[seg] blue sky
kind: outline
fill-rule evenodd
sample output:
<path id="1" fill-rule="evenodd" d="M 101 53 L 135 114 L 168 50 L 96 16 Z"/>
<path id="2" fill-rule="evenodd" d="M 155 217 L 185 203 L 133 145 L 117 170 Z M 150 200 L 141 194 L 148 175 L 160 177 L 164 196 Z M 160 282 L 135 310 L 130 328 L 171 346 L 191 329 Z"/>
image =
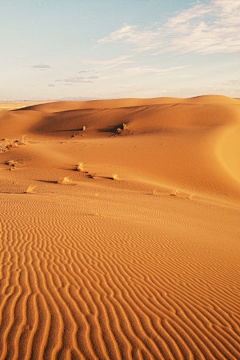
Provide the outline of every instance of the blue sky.
<path id="1" fill-rule="evenodd" d="M 0 5 L 0 100 L 36 100 L 112 98 L 139 97 L 144 98 L 166 96 L 187 97 L 208 94 L 219 94 L 240 98 L 240 0 L 210 0 L 200 1 L 176 0 L 32 0 L 1 0 Z"/>

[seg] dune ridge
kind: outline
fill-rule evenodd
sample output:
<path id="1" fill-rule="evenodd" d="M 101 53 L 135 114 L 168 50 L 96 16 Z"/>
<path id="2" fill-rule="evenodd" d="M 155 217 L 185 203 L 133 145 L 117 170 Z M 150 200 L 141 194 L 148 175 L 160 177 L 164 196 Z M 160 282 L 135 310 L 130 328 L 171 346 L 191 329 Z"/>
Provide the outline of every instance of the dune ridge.
<path id="1" fill-rule="evenodd" d="M 182 359 L 218 359 L 235 360 L 240 358 L 240 282 L 239 254 L 240 174 L 239 170 L 240 100 L 219 96 L 205 96 L 188 99 L 163 98 L 155 99 L 126 99 L 101 101 L 48 103 L 0 113 L 0 200 L 1 206 L 0 229 L 0 359 Z M 30 194 L 25 193 L 29 185 L 36 186 Z M 82 162 L 82 171 L 76 171 L 78 162 Z M 70 180 L 64 184 L 58 181 L 65 177 Z M 19 141 L 23 135 L 27 135 L 23 144 Z M 18 140 L 16 147 L 6 146 Z M 113 180 L 113 174 L 118 174 L 117 180 Z"/>

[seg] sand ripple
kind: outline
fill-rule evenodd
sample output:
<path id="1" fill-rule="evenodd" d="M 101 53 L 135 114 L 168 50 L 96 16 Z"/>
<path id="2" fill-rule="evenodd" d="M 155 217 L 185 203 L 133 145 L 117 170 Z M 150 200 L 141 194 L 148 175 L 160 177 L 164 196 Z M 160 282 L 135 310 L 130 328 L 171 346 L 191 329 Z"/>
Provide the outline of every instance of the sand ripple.
<path id="1" fill-rule="evenodd" d="M 164 234 L 157 233 L 147 225 L 142 226 L 126 219 L 112 218 L 109 226 L 109 219 L 88 214 L 76 202 L 58 205 L 50 201 L 31 198 L 23 202 L 23 196 L 19 195 L 13 199 L 2 197 L 3 211 L 1 218 L 2 247 L 1 253 L 0 352 L 0 359 L 196 359 L 236 359 L 240 358 L 239 295 L 236 280 L 229 286 L 210 269 L 211 257 L 203 248 L 200 252 L 192 250 L 191 259 L 185 250 L 185 241 L 180 237 L 173 240 Z M 203 257 L 199 264 L 193 260 L 198 255 Z"/>

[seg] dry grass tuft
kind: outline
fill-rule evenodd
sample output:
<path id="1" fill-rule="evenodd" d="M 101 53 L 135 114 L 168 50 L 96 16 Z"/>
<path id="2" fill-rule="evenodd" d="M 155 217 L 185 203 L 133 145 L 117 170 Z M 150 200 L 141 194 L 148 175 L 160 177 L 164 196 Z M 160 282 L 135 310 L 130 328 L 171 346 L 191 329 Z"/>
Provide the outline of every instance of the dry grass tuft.
<path id="1" fill-rule="evenodd" d="M 67 177 L 66 177 L 62 178 L 62 179 L 58 181 L 58 184 L 67 184 L 71 183 L 72 180 Z"/>
<path id="2" fill-rule="evenodd" d="M 117 128 L 116 132 L 120 134 L 121 133 L 125 130 L 127 129 L 127 125 L 128 124 L 124 123 L 122 124 L 122 128 Z"/>
<path id="3" fill-rule="evenodd" d="M 29 194 L 33 193 L 33 191 L 36 187 L 37 186 L 30 185 L 24 193 Z"/>
<path id="4" fill-rule="evenodd" d="M 113 179 L 111 180 L 118 180 L 118 174 L 113 174 L 111 178 Z"/>
<path id="5" fill-rule="evenodd" d="M 21 138 L 20 142 L 19 140 L 19 145 L 27 145 L 28 143 L 28 139 L 27 135 L 23 135 Z"/>
<path id="6" fill-rule="evenodd" d="M 83 172 L 83 163 L 81 162 L 79 162 L 76 168 L 76 170 L 81 172 L 82 170 Z"/>
<path id="7" fill-rule="evenodd" d="M 13 160 L 10 160 L 6 161 L 6 163 L 7 165 L 15 167 L 18 163 L 17 161 Z"/>
<path id="8" fill-rule="evenodd" d="M 1 143 L 0 144 L 0 153 L 2 153 L 7 151 L 11 149 L 11 148 L 15 148 L 19 147 L 18 145 L 18 141 L 3 139 Z"/>
<path id="9" fill-rule="evenodd" d="M 173 196 L 177 196 L 176 197 L 181 193 L 177 190 L 169 195 Z"/>
<path id="10" fill-rule="evenodd" d="M 20 144 L 21 145 L 27 145 L 28 143 L 27 135 L 23 135 L 20 141 L 18 140 L 1 139 L 0 142 L 0 153 L 6 152 L 7 151 L 13 148 L 18 148 Z"/>

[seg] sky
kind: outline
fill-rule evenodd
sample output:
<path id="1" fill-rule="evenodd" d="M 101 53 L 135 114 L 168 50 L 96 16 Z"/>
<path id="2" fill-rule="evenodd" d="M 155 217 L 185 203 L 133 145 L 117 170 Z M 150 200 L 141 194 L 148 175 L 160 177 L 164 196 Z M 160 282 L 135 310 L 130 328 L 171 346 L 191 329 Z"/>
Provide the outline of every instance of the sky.
<path id="1" fill-rule="evenodd" d="M 70 100 L 128 98 L 149 98 L 166 96 L 175 97 L 189 97 L 210 94 L 214 94 L 240 98 L 240 0 L 201 0 L 195 1 L 181 0 L 60 0 L 0 0 L 0 100 L 8 101 L 19 100 Z"/>

